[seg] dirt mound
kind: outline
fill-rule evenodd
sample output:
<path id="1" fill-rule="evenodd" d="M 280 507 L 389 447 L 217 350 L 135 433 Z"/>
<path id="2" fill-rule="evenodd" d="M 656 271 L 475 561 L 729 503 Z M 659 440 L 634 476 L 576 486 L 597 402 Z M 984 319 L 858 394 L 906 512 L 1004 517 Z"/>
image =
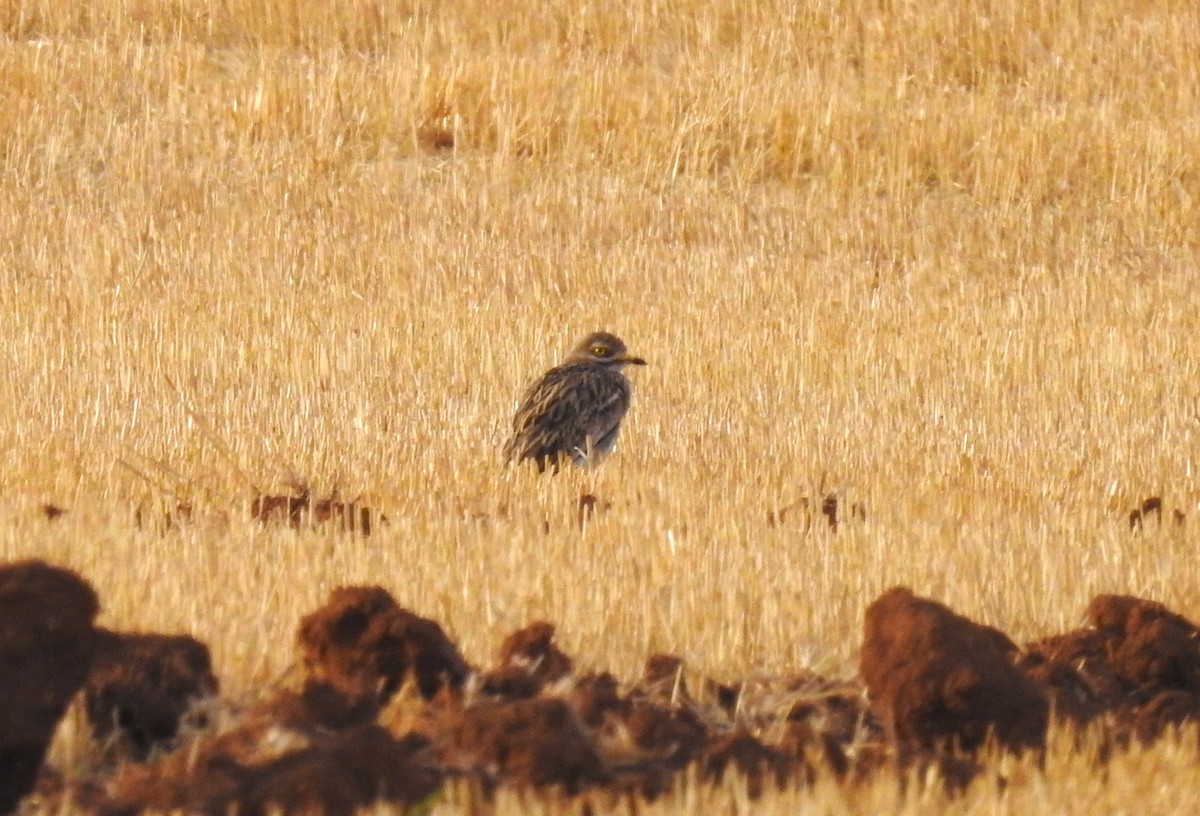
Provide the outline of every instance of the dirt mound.
<path id="1" fill-rule="evenodd" d="M 1151 743 L 1170 731 L 1190 723 L 1200 722 L 1200 695 L 1190 691 L 1168 690 L 1157 694 L 1150 701 L 1133 712 L 1130 727 L 1133 734 L 1145 744 Z"/>
<path id="2" fill-rule="evenodd" d="M 230 731 L 200 737 L 196 742 L 149 765 L 127 765 L 92 806 L 98 813 L 119 816 L 150 811 L 179 810 L 206 814 L 283 812 L 292 813 L 351 814 L 372 803 L 417 804 L 441 787 L 443 767 L 427 738 L 415 733 L 395 734 L 378 722 L 383 706 L 407 680 L 425 701 L 443 690 L 459 690 L 469 669 L 438 624 L 398 607 L 388 592 L 378 587 L 345 587 L 334 590 L 326 604 L 301 620 L 296 639 L 306 674 L 298 688 L 283 688 L 244 714 Z"/>
<path id="3" fill-rule="evenodd" d="M 544 621 L 537 621 L 506 636 L 500 648 L 497 667 L 482 677 L 482 689 L 484 693 L 511 698 L 526 698 L 534 696 L 546 685 L 557 681 L 569 675 L 573 669 L 573 661 L 554 644 L 555 625 Z"/>
<path id="4" fill-rule="evenodd" d="M 67 509 L 52 503 L 45 503 L 41 505 L 41 512 L 48 521 L 55 521 L 61 518 L 67 514 Z"/>
<path id="5" fill-rule="evenodd" d="M 106 741 L 118 735 L 133 759 L 144 760 L 152 749 L 168 747 L 176 736 L 182 719 L 196 700 L 216 694 L 220 684 L 213 673 L 209 648 L 188 635 L 132 634 L 101 631 L 100 645 L 84 688 L 84 707 L 95 734 Z"/>
<path id="6" fill-rule="evenodd" d="M 502 780 L 519 788 L 557 786 L 570 795 L 589 787 L 606 783 L 610 779 L 591 736 L 583 723 L 566 702 L 551 697 L 526 700 L 504 701 L 480 701 L 463 712 L 453 736 L 455 751 L 451 760 L 455 766 L 482 771 L 491 786 Z"/>
<path id="7" fill-rule="evenodd" d="M 1123 692 L 1094 638 L 1094 633 L 1086 632 L 1077 636 L 1070 634 L 1056 636 L 1029 646 L 1018 661 L 1018 668 L 1031 680 L 1046 690 L 1056 719 L 1073 724 L 1078 731 L 1095 721 L 1097 717 L 1120 702 Z M 1070 654 L 1078 656 L 1076 660 L 1062 660 L 1054 658 L 1053 654 Z"/>
<path id="8" fill-rule="evenodd" d="M 1030 676 L 1048 685 L 1055 697 L 1056 709 L 1085 724 L 1106 713 L 1114 725 L 1114 734 L 1120 741 L 1131 734 L 1151 741 L 1172 726 L 1200 719 L 1200 628 L 1163 605 L 1130 596 L 1100 595 L 1093 599 L 1084 614 L 1092 626 L 1028 644 L 1022 664 Z"/>
<path id="9" fill-rule="evenodd" d="M 112 786 L 112 792 L 93 808 L 100 816 L 132 816 L 137 813 L 179 811 L 217 816 L 233 812 L 255 816 L 276 812 L 348 816 L 373 803 L 416 804 L 432 795 L 442 784 L 442 774 L 431 760 L 426 739 L 411 734 L 399 739 L 380 726 L 368 725 L 316 736 L 299 747 L 276 756 L 259 757 L 247 752 L 244 734 L 215 741 L 194 754 L 178 752 L 164 762 L 149 765 L 128 765 Z"/>
<path id="10" fill-rule="evenodd" d="M 0 567 L 0 690 L 0 813 L 8 813 L 30 791 L 52 735 L 69 702 L 85 680 L 98 642 L 92 623 L 99 610 L 99 601 L 91 586 L 74 572 L 35 561 L 23 561 Z"/>
<path id="11" fill-rule="evenodd" d="M 254 714 L 262 719 L 278 723 L 281 727 L 307 734 L 330 730 L 342 730 L 368 724 L 375 721 L 382 709 L 380 701 L 375 695 L 349 696 L 335 686 L 326 682 L 308 678 L 299 690 L 282 689 L 272 698 L 254 710 Z"/>
<path id="12" fill-rule="evenodd" d="M 1100 595 L 1088 605 L 1086 616 L 1096 628 L 1116 638 L 1116 648 L 1112 655 L 1112 663 L 1119 677 L 1132 687 L 1141 691 L 1179 689 L 1200 693 L 1200 631 L 1189 621 L 1160 604 L 1128 596 Z"/>
<path id="13" fill-rule="evenodd" d="M 1016 668 L 1017 648 L 1001 631 L 969 621 L 936 602 L 918 597 L 906 588 L 893 588 L 878 598 L 866 611 L 864 640 L 859 665 L 874 709 L 902 754 L 918 754 L 955 749 L 971 752 L 981 747 L 990 735 L 1009 749 L 1037 748 L 1043 744 L 1048 722 L 1048 705 L 1045 690 Z"/>
<path id="14" fill-rule="evenodd" d="M 811 527 L 815 518 L 818 514 L 824 517 L 828 529 L 832 532 L 837 532 L 839 523 L 847 519 L 866 521 L 866 510 L 864 505 L 858 502 L 850 503 L 848 508 L 837 493 L 828 493 L 820 501 L 803 497 L 796 501 L 774 510 L 768 510 L 766 519 L 768 527 L 781 526 L 795 518 L 800 518 L 802 527 L 807 530 Z"/>
<path id="15" fill-rule="evenodd" d="M 796 772 L 798 765 L 795 756 L 767 745 L 744 731 L 739 730 L 711 739 L 705 749 L 702 761 L 702 777 L 710 781 L 720 782 L 729 770 L 735 770 L 746 779 L 748 792 L 753 799 L 760 796 L 767 782 L 773 782 L 776 787 L 782 788 Z"/>
<path id="16" fill-rule="evenodd" d="M 591 728 L 599 728 L 610 714 L 619 718 L 628 714 L 630 707 L 627 701 L 621 696 L 619 681 L 608 672 L 586 674 L 575 679 L 568 701 L 579 717 Z"/>
<path id="17" fill-rule="evenodd" d="M 2 780 L 8 809 L 29 789 L 55 723 L 77 686 L 99 743 L 122 746 L 117 762 L 100 762 L 86 781 L 44 771 L 41 807 L 123 816 L 146 812 L 348 814 L 372 805 L 420 806 L 450 778 L 471 780 L 489 794 L 501 786 L 571 796 L 621 801 L 652 800 L 688 778 L 716 784 L 736 774 L 752 798 L 773 787 L 808 784 L 827 773 L 849 788 L 885 772 L 961 790 L 984 770 L 978 749 L 990 740 L 1011 751 L 1041 747 L 1050 715 L 1098 728 L 1101 759 L 1134 741 L 1150 742 L 1200 717 L 1200 628 L 1161 604 L 1125 596 L 1101 595 L 1088 606 L 1089 627 L 1037 641 L 1022 652 L 1007 636 L 901 587 L 887 591 L 867 608 L 860 662 L 863 684 L 831 680 L 809 672 L 719 682 L 690 669 L 676 654 L 654 654 L 639 679 L 627 685 L 605 671 L 576 674 L 574 661 L 555 644 L 555 625 L 538 620 L 504 638 L 493 669 L 477 676 L 438 624 L 404 609 L 381 587 L 339 587 L 297 627 L 298 662 L 305 670 L 245 709 L 213 701 L 214 721 L 181 730 L 193 699 L 219 691 L 206 646 L 190 637 L 96 631 L 90 626 L 98 604 L 89 587 L 74 574 L 32 562 L 0 568 L 0 615 L 19 624 L 0 630 L 0 677 L 14 692 L 0 702 L 2 761 L 16 770 Z"/>
<path id="18" fill-rule="evenodd" d="M 469 668 L 456 647 L 437 623 L 399 607 L 388 592 L 380 587 L 344 587 L 333 590 L 326 605 L 302 619 L 297 638 L 304 664 L 311 678 L 328 683 L 353 699 L 375 696 L 380 702 L 386 701 L 406 680 L 411 679 L 426 699 L 432 698 L 443 686 L 459 689 L 469 673 Z"/>
<path id="19" fill-rule="evenodd" d="M 647 757 L 658 761 L 671 770 L 682 770 L 702 755 L 707 746 L 710 731 L 696 710 L 686 707 L 674 707 L 646 701 L 637 701 L 624 718 L 624 725 L 635 746 Z"/>
<path id="20" fill-rule="evenodd" d="M 847 753 L 847 743 L 807 721 L 796 721 L 788 720 L 781 737 L 774 747 L 791 761 L 797 769 L 804 769 L 808 778 L 814 777 L 818 769 L 823 767 L 840 779 L 844 779 L 851 769 L 851 760 Z"/>
<path id="21" fill-rule="evenodd" d="M 388 520 L 370 507 L 353 501 L 349 502 L 342 501 L 336 491 L 328 497 L 315 499 L 306 488 L 296 495 L 275 495 L 261 494 L 254 499 L 250 508 L 251 518 L 264 523 L 279 522 L 295 528 L 332 522 L 339 529 L 364 536 L 371 536 L 373 519 L 383 522 Z"/>
<path id="22" fill-rule="evenodd" d="M 1163 524 L 1164 503 L 1161 496 L 1150 496 L 1142 501 L 1139 505 L 1130 510 L 1127 517 L 1130 529 L 1134 531 L 1142 529 L 1145 523 L 1153 516 L 1159 525 Z M 1171 512 L 1171 518 L 1175 526 L 1183 525 L 1187 519 L 1187 514 L 1177 507 Z"/>

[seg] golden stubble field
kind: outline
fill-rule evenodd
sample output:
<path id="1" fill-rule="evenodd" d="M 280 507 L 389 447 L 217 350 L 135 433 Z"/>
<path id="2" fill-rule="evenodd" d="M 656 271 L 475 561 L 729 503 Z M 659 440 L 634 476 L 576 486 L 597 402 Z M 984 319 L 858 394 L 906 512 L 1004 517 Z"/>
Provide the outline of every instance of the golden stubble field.
<path id="1" fill-rule="evenodd" d="M 406 605 L 445 624 L 471 661 L 486 662 L 504 633 L 536 617 L 558 622 L 560 643 L 583 664 L 633 678 L 650 652 L 677 651 L 697 670 L 726 679 L 806 668 L 852 676 L 865 605 L 898 582 L 1023 639 L 1071 627 L 1097 591 L 1139 593 L 1200 617 L 1199 518 L 1131 535 L 1124 516 L 1145 495 L 1163 493 L 1170 508 L 1194 509 L 1200 421 L 1200 42 L 1200 10 L 1185 2 L 772 2 L 448 4 L 242 0 L 207 3 L 16 1 L 0 11 L 0 557 L 41 557 L 80 570 L 100 591 L 105 626 L 191 632 L 211 645 L 226 692 L 246 698 L 288 668 L 297 621 L 340 583 L 381 583 Z M 612 329 L 651 364 L 632 373 L 636 396 L 617 453 L 599 469 L 549 478 L 502 466 L 499 450 L 521 389 L 588 330 Z M 973 791 L 977 812 L 1088 811 L 1132 801 L 1166 814 L 1199 785 L 1194 749 L 1163 745 L 1115 764 L 1106 783 L 1065 753 L 1003 796 Z M 248 517 L 255 491 L 284 492 L 297 483 L 371 504 L 390 518 L 371 538 L 259 525 Z M 782 812 L 928 812 L 937 806 L 882 783 L 851 798 L 820 786 L 761 803 Z M 767 512 L 830 491 L 867 507 L 867 519 L 831 533 L 795 514 L 772 528 Z M 736 792 L 691 790 L 658 805 L 667 812 L 737 806 Z M 575 505 L 587 491 L 613 505 L 579 529 Z M 185 501 L 194 519 L 170 530 L 151 520 Z M 44 501 L 70 508 L 52 525 L 38 511 Z"/>

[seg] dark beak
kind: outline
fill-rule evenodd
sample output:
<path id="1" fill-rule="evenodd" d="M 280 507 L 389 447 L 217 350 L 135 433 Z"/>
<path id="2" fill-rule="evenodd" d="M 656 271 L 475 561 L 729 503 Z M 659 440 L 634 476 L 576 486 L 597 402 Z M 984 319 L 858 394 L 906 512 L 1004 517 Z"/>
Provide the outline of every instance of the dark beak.
<path id="1" fill-rule="evenodd" d="M 643 358 L 626 355 L 623 355 L 616 359 L 619 362 L 624 364 L 644 366 L 648 364 L 646 362 Z"/>

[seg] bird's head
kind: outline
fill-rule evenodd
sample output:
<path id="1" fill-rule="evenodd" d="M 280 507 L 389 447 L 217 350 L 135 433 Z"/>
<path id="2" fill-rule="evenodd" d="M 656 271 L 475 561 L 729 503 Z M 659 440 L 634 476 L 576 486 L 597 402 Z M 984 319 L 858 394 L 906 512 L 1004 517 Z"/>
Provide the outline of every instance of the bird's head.
<path id="1" fill-rule="evenodd" d="M 639 357 L 629 356 L 625 344 L 615 335 L 605 332 L 596 332 L 589 335 L 576 346 L 569 358 L 569 362 L 582 362 L 595 363 L 619 367 L 625 365 L 646 365 L 646 361 Z"/>

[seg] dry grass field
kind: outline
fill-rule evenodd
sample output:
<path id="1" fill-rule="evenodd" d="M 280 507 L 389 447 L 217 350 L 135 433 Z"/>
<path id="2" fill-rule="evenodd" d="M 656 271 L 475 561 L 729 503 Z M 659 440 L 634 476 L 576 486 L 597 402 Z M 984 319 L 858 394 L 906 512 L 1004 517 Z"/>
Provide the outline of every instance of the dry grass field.
<path id="1" fill-rule="evenodd" d="M 1130 533 L 1126 513 L 1148 494 L 1191 512 L 1200 496 L 1200 292 L 1200 7 L 1180 0 L 1099 0 L 1091 3 L 723 0 L 531 3 L 244 0 L 197 2 L 13 0 L 0 12 L 0 561 L 35 556 L 80 570 L 101 594 L 104 626 L 190 632 L 210 644 L 227 695 L 246 698 L 288 669 L 297 620 L 341 583 L 381 583 L 403 604 L 443 623 L 471 661 L 486 662 L 504 633 L 536 617 L 556 621 L 561 645 L 583 665 L 635 678 L 649 653 L 671 650 L 718 679 L 810 669 L 853 676 L 865 606 L 886 587 L 902 583 L 1024 640 L 1071 627 L 1097 591 L 1138 593 L 1200 618 L 1199 516 Z M 1196 748 L 1165 743 L 1116 759 L 1103 778 L 1074 751 L 1052 751 L 1044 770 L 1009 759 L 1010 788 L 976 787 L 954 802 L 881 779 L 851 794 L 831 784 L 768 796 L 753 809 L 770 813 L 1179 813 L 1200 788 Z M 616 453 L 599 469 L 551 478 L 503 465 L 499 452 L 521 389 L 590 330 L 614 330 L 650 365 L 632 372 L 635 399 Z M 256 492 L 287 493 L 300 484 L 367 504 L 388 516 L 370 537 L 257 523 L 248 512 Z M 797 512 L 770 526 L 768 512 L 833 491 L 867 511 L 833 533 Z M 743 790 L 690 786 L 644 813 L 744 812 Z M 575 520 L 582 492 L 612 504 L 581 527 Z M 502 797 L 498 812 L 526 813 L 537 804 Z M 70 511 L 50 524 L 38 509 L 47 501 Z M 180 502 L 193 507 L 187 523 L 165 524 Z"/>

